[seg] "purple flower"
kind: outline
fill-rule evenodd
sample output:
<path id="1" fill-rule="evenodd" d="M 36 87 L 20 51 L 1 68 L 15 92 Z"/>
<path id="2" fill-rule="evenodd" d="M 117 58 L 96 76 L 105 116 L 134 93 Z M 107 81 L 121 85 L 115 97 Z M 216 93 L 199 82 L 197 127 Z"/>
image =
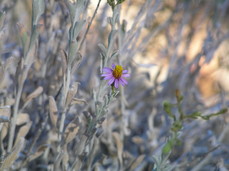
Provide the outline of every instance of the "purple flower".
<path id="1" fill-rule="evenodd" d="M 124 77 L 128 77 L 131 75 L 127 73 L 129 72 L 128 71 L 123 69 L 122 66 L 118 65 L 116 65 L 112 64 L 112 68 L 106 67 L 103 68 L 103 72 L 105 72 L 100 76 L 104 77 L 104 80 L 108 80 L 108 85 L 111 85 L 115 87 L 116 88 L 118 88 L 120 83 L 123 86 L 127 85 L 128 83 L 124 78 Z"/>

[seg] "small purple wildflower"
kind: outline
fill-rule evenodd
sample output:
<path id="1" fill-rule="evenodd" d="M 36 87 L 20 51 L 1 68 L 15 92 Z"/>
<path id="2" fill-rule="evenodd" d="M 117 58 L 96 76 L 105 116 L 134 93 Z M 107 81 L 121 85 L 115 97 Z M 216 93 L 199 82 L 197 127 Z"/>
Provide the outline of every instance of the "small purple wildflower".
<path id="1" fill-rule="evenodd" d="M 131 75 L 127 73 L 129 72 L 128 71 L 123 69 L 122 66 L 118 65 L 116 65 L 112 64 L 112 68 L 106 67 L 103 68 L 103 72 L 105 72 L 100 76 L 104 77 L 104 80 L 108 80 L 108 85 L 111 85 L 115 87 L 116 88 L 118 88 L 120 83 L 123 86 L 127 85 L 128 83 L 124 78 L 124 77 L 128 77 Z"/>

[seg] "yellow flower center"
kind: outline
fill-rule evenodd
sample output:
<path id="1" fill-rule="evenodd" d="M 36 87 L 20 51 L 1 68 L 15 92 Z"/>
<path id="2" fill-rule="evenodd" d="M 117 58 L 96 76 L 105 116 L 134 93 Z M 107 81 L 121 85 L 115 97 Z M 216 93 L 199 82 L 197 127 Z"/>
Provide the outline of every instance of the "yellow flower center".
<path id="1" fill-rule="evenodd" d="M 122 66 L 118 65 L 116 65 L 115 70 L 114 68 L 112 75 L 113 73 L 113 76 L 117 79 L 121 77 L 123 69 Z"/>

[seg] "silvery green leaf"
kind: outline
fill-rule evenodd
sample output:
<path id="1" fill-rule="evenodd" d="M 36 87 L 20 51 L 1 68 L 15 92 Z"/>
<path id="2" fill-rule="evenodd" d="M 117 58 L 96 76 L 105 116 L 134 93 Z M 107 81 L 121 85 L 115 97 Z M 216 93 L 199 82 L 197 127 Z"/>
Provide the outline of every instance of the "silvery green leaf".
<path id="1" fill-rule="evenodd" d="M 17 23 L 17 26 L 20 38 L 23 48 L 23 52 L 24 54 L 28 51 L 29 41 L 29 36 L 26 29 L 25 29 L 24 25 L 23 25 L 19 23 Z"/>
<path id="2" fill-rule="evenodd" d="M 114 96 L 112 97 L 116 97 L 119 93 L 119 91 L 114 91 L 112 95 Z"/>
<path id="3" fill-rule="evenodd" d="M 78 0 L 74 3 L 72 3 L 67 0 L 68 1 L 65 1 L 70 13 L 71 22 L 72 24 L 77 23 L 75 22 L 79 20 L 80 13 L 81 15 L 84 12 L 85 8 L 85 0 Z"/>
<path id="4" fill-rule="evenodd" d="M 82 29 L 86 22 L 86 20 L 81 20 L 83 21 L 79 21 L 75 23 L 73 28 L 73 30 L 71 26 L 70 33 L 70 40 L 73 40 L 74 41 L 77 37 Z"/>
<path id="5" fill-rule="evenodd" d="M 105 58 L 105 54 L 101 53 L 100 54 L 101 60 L 104 60 Z"/>
<path id="6" fill-rule="evenodd" d="M 102 54 L 100 54 L 101 59 L 100 62 L 100 73 L 102 73 L 102 70 L 104 66 L 104 58 Z"/>
<path id="7" fill-rule="evenodd" d="M 112 24 L 114 27 L 116 22 L 117 24 L 119 20 L 119 15 L 120 11 L 119 8 L 115 8 L 113 16 Z"/>
<path id="8" fill-rule="evenodd" d="M 168 155 L 164 157 L 163 158 L 160 154 L 159 156 L 157 155 L 155 156 L 152 157 L 152 158 L 154 162 L 154 166 L 153 171 L 170 171 L 172 168 L 169 163 L 168 157 L 170 156 Z"/>
<path id="9" fill-rule="evenodd" d="M 98 45 L 101 50 L 103 54 L 106 54 L 107 50 L 103 44 L 98 44 Z"/>
<path id="10" fill-rule="evenodd" d="M 32 16 L 32 21 L 33 25 L 37 25 L 38 21 L 40 17 L 43 13 L 45 8 L 45 5 L 44 0 L 33 0 L 32 11 L 33 11 Z"/>
<path id="11" fill-rule="evenodd" d="M 66 4 L 68 8 L 70 14 L 71 22 L 73 23 L 75 15 L 75 9 L 76 11 L 75 3 L 72 3 L 68 1 L 65 1 Z"/>
<path id="12" fill-rule="evenodd" d="M 84 0 L 77 0 L 76 7 L 75 15 L 74 19 L 74 23 L 79 20 L 80 14 L 82 14 L 84 12 L 86 4 L 85 2 L 87 1 Z"/>
<path id="13" fill-rule="evenodd" d="M 115 36 L 117 32 L 117 30 L 112 30 L 110 34 L 109 33 L 108 42 L 108 47 L 112 47 L 113 43 L 115 39 Z"/>
<path id="14" fill-rule="evenodd" d="M 37 25 L 34 25 L 32 29 L 32 35 L 31 35 L 29 48 L 31 48 L 34 44 L 37 39 L 37 38 L 39 34 L 37 30 Z"/>
<path id="15" fill-rule="evenodd" d="M 75 15 L 76 8 L 74 4 L 69 1 L 65 1 L 66 4 L 68 8 L 70 14 L 71 22 L 73 23 Z"/>
<path id="16" fill-rule="evenodd" d="M 35 46 L 33 45 L 35 45 L 37 38 L 39 34 L 36 27 L 38 26 L 34 25 L 32 31 L 32 35 L 31 35 L 28 49 L 25 55 L 25 63 L 23 64 L 28 65 L 29 68 L 30 66 L 34 61 L 33 60 L 34 56 L 33 52 L 34 54 L 35 48 L 34 50 Z"/>
<path id="17" fill-rule="evenodd" d="M 76 38 L 77 37 L 84 26 L 86 22 L 86 20 L 83 20 L 75 23 L 74 32 L 74 37 Z"/>
<path id="18" fill-rule="evenodd" d="M 76 56 L 73 60 L 71 70 L 72 73 L 75 72 L 75 71 L 78 67 L 80 64 L 82 60 L 82 56 L 79 52 L 75 54 L 77 55 Z"/>
<path id="19" fill-rule="evenodd" d="M 119 52 L 120 51 L 116 51 L 112 53 L 114 54 L 111 55 L 111 58 L 113 58 L 117 56 L 118 56 Z"/>
<path id="20" fill-rule="evenodd" d="M 104 105 L 106 106 L 108 104 L 109 100 L 107 95 L 105 96 L 104 97 Z"/>
<path id="21" fill-rule="evenodd" d="M 0 11 L 0 30 L 2 30 L 5 18 L 6 17 L 5 12 Z"/>
<path id="22" fill-rule="evenodd" d="M 102 74 L 102 69 L 105 65 L 105 57 L 101 52 L 100 55 L 101 59 L 100 66 L 100 71 Z"/>
<path id="23" fill-rule="evenodd" d="M 72 63 L 77 56 L 78 42 L 76 41 L 71 41 L 70 44 L 68 55 L 68 69 L 71 69 L 72 67 Z"/>
<path id="24" fill-rule="evenodd" d="M 100 101 L 96 101 L 96 105 L 101 106 L 102 104 L 102 102 Z"/>

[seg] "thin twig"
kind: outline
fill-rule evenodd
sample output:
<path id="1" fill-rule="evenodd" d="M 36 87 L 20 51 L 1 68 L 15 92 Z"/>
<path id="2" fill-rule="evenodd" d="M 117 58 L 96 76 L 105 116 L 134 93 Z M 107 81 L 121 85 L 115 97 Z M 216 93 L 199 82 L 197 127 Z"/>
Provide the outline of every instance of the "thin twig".
<path id="1" fill-rule="evenodd" d="M 101 0 L 99 0 L 96 8 L 93 14 L 91 21 L 89 23 L 86 31 L 80 44 L 79 49 L 81 49 L 81 47 L 84 42 L 89 31 L 91 25 L 95 17 L 95 15 L 96 15 L 101 2 Z"/>
<path id="2" fill-rule="evenodd" d="M 9 131 L 9 136 L 8 145 L 7 152 L 10 152 L 12 148 L 13 144 L 14 135 L 15 133 L 16 123 L 17 117 L 19 106 L 20 101 L 23 88 L 24 84 L 24 79 L 23 81 L 19 86 L 18 92 L 17 93 L 15 105 L 14 104 L 13 117 L 11 119 Z"/>
<path id="3" fill-rule="evenodd" d="M 201 162 L 196 165 L 191 171 L 198 171 L 210 160 L 212 156 L 212 152 L 216 150 L 216 148 L 217 150 L 219 146 L 216 147 L 212 149 L 208 152 L 207 153 L 205 156 L 206 157 L 202 160 L 201 161 Z"/>

